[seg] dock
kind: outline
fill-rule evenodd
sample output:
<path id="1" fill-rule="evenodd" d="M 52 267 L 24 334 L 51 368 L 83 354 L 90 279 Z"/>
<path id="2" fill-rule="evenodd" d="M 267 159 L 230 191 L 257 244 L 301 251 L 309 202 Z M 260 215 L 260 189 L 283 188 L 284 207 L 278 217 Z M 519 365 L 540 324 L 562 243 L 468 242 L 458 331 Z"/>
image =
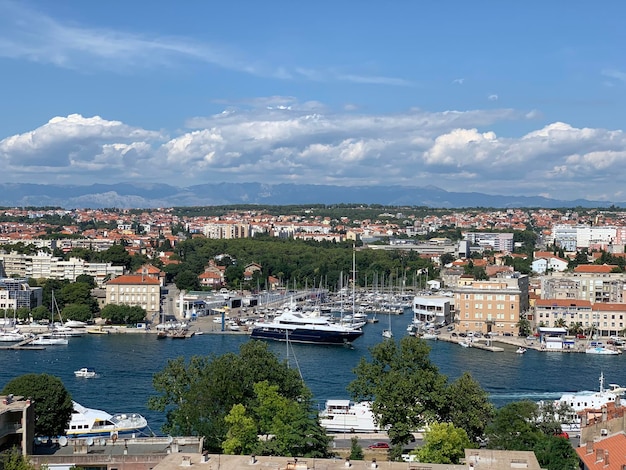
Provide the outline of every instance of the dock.
<path id="1" fill-rule="evenodd" d="M 13 344 L 5 346 L 0 346 L 0 350 L 44 350 L 45 348 L 44 346 L 34 345 L 29 345 L 34 339 L 34 337 L 29 337 L 18 343 Z"/>

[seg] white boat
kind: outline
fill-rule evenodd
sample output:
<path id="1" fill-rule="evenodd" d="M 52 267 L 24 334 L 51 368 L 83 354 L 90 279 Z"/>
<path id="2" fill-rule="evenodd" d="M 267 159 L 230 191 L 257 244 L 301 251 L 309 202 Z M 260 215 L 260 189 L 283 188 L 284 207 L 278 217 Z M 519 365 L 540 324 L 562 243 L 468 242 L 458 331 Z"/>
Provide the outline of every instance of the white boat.
<path id="1" fill-rule="evenodd" d="M 40 334 L 35 337 L 29 344 L 36 345 L 67 345 L 70 341 L 65 337 L 56 337 L 51 334 Z"/>
<path id="2" fill-rule="evenodd" d="M 389 329 L 384 329 L 382 332 L 382 334 L 383 338 L 387 338 L 389 339 L 393 338 L 393 332 Z"/>
<path id="3" fill-rule="evenodd" d="M 354 433 L 378 432 L 380 429 L 371 410 L 371 402 L 364 402 L 354 403 L 349 400 L 327 400 L 324 409 L 319 415 L 320 421 L 320 425 L 330 432 L 356 432 Z"/>
<path id="4" fill-rule="evenodd" d="M 579 434 L 581 429 L 581 417 L 577 414 L 584 410 L 599 410 L 604 406 L 612 402 L 620 404 L 620 397 L 625 393 L 626 389 L 616 384 L 610 384 L 608 389 L 604 389 L 604 377 L 602 372 L 599 378 L 599 391 L 585 391 L 566 393 L 553 403 L 556 409 L 563 404 L 568 405 L 572 412 L 563 418 L 561 427 L 563 431 L 570 433 Z"/>
<path id="5" fill-rule="evenodd" d="M 78 370 L 74 371 L 75 376 L 81 378 L 93 378 L 97 375 L 95 369 L 85 367 Z"/>
<path id="6" fill-rule="evenodd" d="M 466 348 L 467 348 L 471 347 L 471 343 L 467 341 L 460 341 L 458 344 L 463 347 Z"/>
<path id="7" fill-rule="evenodd" d="M 621 351 L 617 349 L 603 346 L 593 346 L 585 349 L 585 353 L 587 354 L 610 355 L 617 355 L 621 354 Z"/>
<path id="8" fill-rule="evenodd" d="M 525 348 L 520 346 L 520 348 L 519 346 L 515 352 L 518 354 L 523 354 L 528 350 Z"/>
<path id="9" fill-rule="evenodd" d="M 116 438 L 125 434 L 127 435 L 141 432 L 148 427 L 147 420 L 142 416 L 138 414 L 118 414 L 112 415 L 104 411 L 84 407 L 76 402 L 73 402 L 74 408 L 70 422 L 65 432 L 66 436 L 71 437 L 96 437 L 96 436 Z"/>
<path id="10" fill-rule="evenodd" d="M 64 325 L 69 328 L 85 328 L 87 325 L 87 323 L 81 321 L 75 320 L 67 320 Z"/>
<path id="11" fill-rule="evenodd" d="M 1 331 L 0 329 L 0 342 L 17 342 L 22 341 L 26 338 L 25 335 L 16 330 L 12 331 Z"/>

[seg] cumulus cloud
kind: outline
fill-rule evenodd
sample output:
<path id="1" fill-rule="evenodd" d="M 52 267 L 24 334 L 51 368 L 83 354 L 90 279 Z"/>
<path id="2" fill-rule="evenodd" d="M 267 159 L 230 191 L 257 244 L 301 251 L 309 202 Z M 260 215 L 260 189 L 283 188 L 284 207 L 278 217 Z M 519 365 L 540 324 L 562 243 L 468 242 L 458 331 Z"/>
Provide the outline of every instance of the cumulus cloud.
<path id="1" fill-rule="evenodd" d="M 205 182 L 234 181 L 287 182 L 352 185 L 397 184 L 416 186 L 435 184 L 449 190 L 481 191 L 496 194 L 536 194 L 549 192 L 554 197 L 610 197 L 611 189 L 618 195 L 626 166 L 626 139 L 622 131 L 593 128 L 578 128 L 563 122 L 550 123 L 519 136 L 499 135 L 491 128 L 507 120 L 528 120 L 528 114 L 505 109 L 433 112 L 413 110 L 402 113 L 374 115 L 354 111 L 334 113 L 320 103 L 299 103 L 289 96 L 252 100 L 243 106 L 229 106 L 224 112 L 189 119 L 188 129 L 169 135 L 97 116 L 85 117 L 77 114 L 54 118 L 36 129 L 0 140 L 0 161 L 12 177 L 25 181 L 66 182 L 85 184 L 101 181 L 156 181 L 187 185 Z"/>

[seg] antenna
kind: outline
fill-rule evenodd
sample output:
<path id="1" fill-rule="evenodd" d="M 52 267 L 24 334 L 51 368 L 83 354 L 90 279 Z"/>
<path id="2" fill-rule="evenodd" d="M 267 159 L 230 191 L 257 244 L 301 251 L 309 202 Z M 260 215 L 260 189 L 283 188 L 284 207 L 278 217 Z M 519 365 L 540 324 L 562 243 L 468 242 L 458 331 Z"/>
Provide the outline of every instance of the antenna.
<path id="1" fill-rule="evenodd" d="M 68 440 L 66 436 L 61 436 L 58 441 L 60 446 L 64 447 L 65 446 L 68 444 Z"/>

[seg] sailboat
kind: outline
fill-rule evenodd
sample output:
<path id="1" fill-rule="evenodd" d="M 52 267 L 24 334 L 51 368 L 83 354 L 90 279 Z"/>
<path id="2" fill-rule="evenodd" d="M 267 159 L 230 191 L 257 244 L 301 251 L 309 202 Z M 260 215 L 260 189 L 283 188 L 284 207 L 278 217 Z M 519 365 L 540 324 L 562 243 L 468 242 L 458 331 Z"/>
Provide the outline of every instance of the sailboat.
<path id="1" fill-rule="evenodd" d="M 382 331 L 382 335 L 384 339 L 385 338 L 389 339 L 393 338 L 393 333 L 391 327 L 391 314 L 389 313 L 387 314 L 389 321 L 389 328 Z"/>
<path id="2" fill-rule="evenodd" d="M 73 328 L 63 323 L 63 321 L 60 310 L 57 303 L 53 292 L 52 291 L 51 306 L 51 329 L 50 336 L 57 338 L 61 338 L 75 336 L 80 336 L 86 331 L 73 327 Z M 54 322 L 55 310 L 58 315 L 59 322 Z"/>

